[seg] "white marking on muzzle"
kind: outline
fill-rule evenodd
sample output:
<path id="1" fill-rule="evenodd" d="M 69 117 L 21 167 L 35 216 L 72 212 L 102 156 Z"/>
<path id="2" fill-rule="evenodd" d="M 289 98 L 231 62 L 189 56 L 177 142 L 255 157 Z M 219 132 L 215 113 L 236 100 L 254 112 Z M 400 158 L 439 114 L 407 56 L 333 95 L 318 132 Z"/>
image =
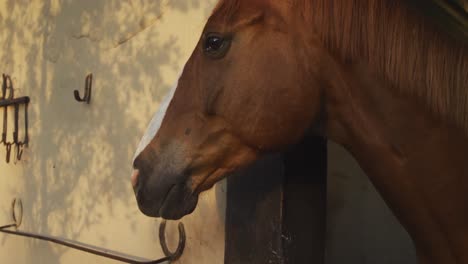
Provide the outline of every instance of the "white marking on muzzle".
<path id="1" fill-rule="evenodd" d="M 175 84 L 164 98 L 158 110 L 150 122 L 146 130 L 146 131 L 141 140 L 134 155 L 133 162 L 139 154 L 140 154 L 156 135 L 161 126 L 163 120 L 165 116 L 167 109 L 171 102 L 178 84 L 179 79 L 181 75 L 180 73 Z"/>

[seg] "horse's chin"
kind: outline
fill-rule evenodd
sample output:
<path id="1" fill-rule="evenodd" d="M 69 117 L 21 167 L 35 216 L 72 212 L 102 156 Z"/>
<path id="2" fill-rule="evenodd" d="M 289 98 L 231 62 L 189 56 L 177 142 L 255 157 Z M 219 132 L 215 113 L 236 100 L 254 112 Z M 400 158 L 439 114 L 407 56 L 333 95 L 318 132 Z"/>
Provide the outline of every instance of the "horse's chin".
<path id="1" fill-rule="evenodd" d="M 160 217 L 167 220 L 178 220 L 187 215 L 191 214 L 195 209 L 197 205 L 198 201 L 198 195 L 194 195 L 188 192 L 186 188 L 181 185 L 174 185 L 169 191 L 162 203 L 145 203 L 145 205 L 139 205 L 140 211 L 147 216 L 152 217 Z"/>

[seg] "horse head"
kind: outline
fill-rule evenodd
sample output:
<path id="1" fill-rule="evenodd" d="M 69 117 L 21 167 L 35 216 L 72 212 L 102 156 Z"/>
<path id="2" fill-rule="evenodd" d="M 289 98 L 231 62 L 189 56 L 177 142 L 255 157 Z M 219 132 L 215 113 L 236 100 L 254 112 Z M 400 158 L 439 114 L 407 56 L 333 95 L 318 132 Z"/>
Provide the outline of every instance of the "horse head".
<path id="1" fill-rule="evenodd" d="M 317 74 L 312 68 L 313 62 L 304 58 L 311 58 L 311 50 L 319 54 L 319 49 L 311 49 L 311 41 L 297 31 L 289 31 L 296 18 L 288 15 L 288 4 L 265 1 L 222 1 L 217 7 L 205 26 L 201 38 L 179 77 L 178 81 L 153 119 L 135 155 L 132 181 L 140 210 L 148 216 L 178 219 L 192 212 L 196 206 L 199 194 L 208 189 L 231 172 L 247 166 L 265 153 L 280 150 L 302 138 L 317 116 L 319 110 L 320 90 L 310 88 L 317 84 L 316 78 Z"/>

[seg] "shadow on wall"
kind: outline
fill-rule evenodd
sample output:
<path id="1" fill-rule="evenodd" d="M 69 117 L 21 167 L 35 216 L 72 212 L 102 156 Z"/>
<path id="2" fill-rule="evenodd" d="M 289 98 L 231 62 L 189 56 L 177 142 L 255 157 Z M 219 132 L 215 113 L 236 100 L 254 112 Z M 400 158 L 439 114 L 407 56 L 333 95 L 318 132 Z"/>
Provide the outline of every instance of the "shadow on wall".
<path id="1" fill-rule="evenodd" d="M 69 0 L 25 1 L 7 0 L 0 4 L 0 42 L 2 46 L 0 59 L 1 71 L 12 75 L 19 96 L 27 95 L 32 98 L 29 109 L 30 147 L 25 151 L 24 160 L 15 165 L 21 168 L 22 174 L 13 176 L 5 183 L 11 195 L 18 189 L 25 205 L 24 229 L 76 239 L 81 233 L 121 212 L 115 212 L 115 205 L 129 209 L 123 214 L 131 223 L 131 229 L 137 229 L 134 214 L 140 214 L 135 203 L 129 180 L 133 152 L 151 116 L 158 107 L 158 103 L 171 85 L 171 76 L 175 77 L 183 57 L 177 32 L 172 33 L 163 32 L 172 29 L 158 29 L 157 25 L 168 8 L 183 12 L 200 7 L 201 0 L 145 1 L 126 0 L 102 1 L 75 1 Z M 32 258 L 45 260 L 49 263 L 58 263 L 65 249 L 30 239 L 28 243 Z M 73 90 L 78 89 L 82 95 L 85 77 L 89 72 L 94 74 L 92 101 L 90 105 L 76 102 L 73 97 Z M 106 246 L 109 241 L 102 237 L 100 246 Z M 168 39 L 160 37 L 167 34 L 174 36 Z M 0 149 L 0 157 L 4 158 L 4 151 Z M 0 244 L 3 245 L 8 238 L 4 237 Z M 1 199 L 12 199 L 1 194 Z M 16 186 L 20 181 L 23 186 Z"/>

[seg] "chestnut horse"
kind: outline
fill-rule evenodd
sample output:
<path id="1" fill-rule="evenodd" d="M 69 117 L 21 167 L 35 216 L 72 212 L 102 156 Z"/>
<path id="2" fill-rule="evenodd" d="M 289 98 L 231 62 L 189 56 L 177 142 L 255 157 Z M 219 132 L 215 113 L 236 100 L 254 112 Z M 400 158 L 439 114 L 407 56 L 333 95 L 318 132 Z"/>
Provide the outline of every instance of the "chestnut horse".
<path id="1" fill-rule="evenodd" d="M 246 166 L 266 153 L 283 150 L 309 133 L 321 135 L 342 145 L 353 155 L 413 239 L 420 263 L 468 263 L 468 55 L 466 42 L 445 33 L 421 13 L 409 6 L 408 1 L 378 0 L 292 0 L 286 1 L 264 0 L 223 0 L 217 6 L 206 24 L 201 38 L 175 86 L 152 121 L 135 155 L 132 181 L 140 210 L 148 216 L 178 219 L 192 212 L 196 206 L 199 194 L 233 171 Z"/>

